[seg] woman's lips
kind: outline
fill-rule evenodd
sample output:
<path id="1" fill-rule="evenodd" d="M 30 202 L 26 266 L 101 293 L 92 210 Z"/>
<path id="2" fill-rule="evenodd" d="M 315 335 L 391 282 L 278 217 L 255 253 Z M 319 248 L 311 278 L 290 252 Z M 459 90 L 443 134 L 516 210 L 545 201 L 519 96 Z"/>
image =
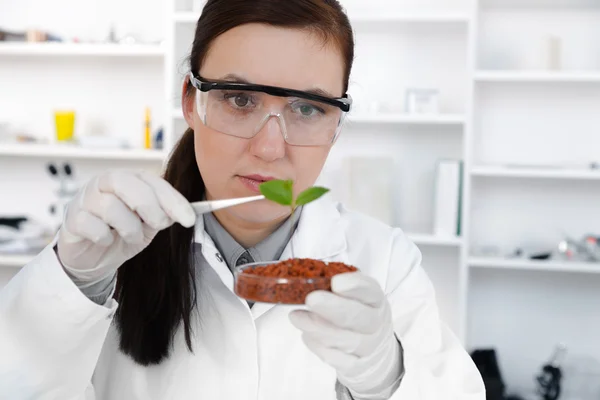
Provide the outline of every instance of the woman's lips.
<path id="1" fill-rule="evenodd" d="M 247 176 L 238 176 L 242 184 L 255 193 L 260 193 L 259 185 L 267 181 L 275 179 L 276 178 L 258 175 L 249 175 Z"/>

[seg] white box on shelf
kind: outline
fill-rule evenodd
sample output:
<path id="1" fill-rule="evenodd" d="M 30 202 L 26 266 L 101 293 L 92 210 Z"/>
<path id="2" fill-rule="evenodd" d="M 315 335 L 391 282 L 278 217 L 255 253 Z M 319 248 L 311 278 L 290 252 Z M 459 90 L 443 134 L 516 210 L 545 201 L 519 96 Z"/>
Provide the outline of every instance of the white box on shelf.
<path id="1" fill-rule="evenodd" d="M 438 161 L 436 168 L 434 195 L 434 234 L 443 237 L 454 237 L 460 235 L 460 217 L 461 197 L 462 175 L 462 161 L 456 160 L 443 159 Z"/>
<path id="2" fill-rule="evenodd" d="M 560 70 L 562 66 L 562 42 L 560 37 L 553 36 L 549 36 L 544 39 L 545 51 L 545 65 L 548 70 Z"/>
<path id="3" fill-rule="evenodd" d="M 394 162 L 392 158 L 380 157 L 347 157 L 344 162 L 348 178 L 348 206 L 354 210 L 364 213 L 378 219 L 387 224 L 393 225 L 392 197 L 393 173 Z"/>
<path id="4" fill-rule="evenodd" d="M 406 90 L 406 104 L 405 111 L 410 114 L 437 114 L 439 111 L 439 91 L 436 89 L 426 89 L 410 88 Z"/>

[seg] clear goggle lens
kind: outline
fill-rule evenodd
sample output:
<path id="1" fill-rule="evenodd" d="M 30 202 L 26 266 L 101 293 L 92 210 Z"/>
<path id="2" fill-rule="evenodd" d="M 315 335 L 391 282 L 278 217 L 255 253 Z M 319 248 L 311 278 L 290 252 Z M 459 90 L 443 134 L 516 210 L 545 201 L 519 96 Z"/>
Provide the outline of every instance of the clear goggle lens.
<path id="1" fill-rule="evenodd" d="M 228 135 L 244 138 L 252 138 L 273 118 L 278 120 L 282 134 L 286 142 L 292 145 L 306 146 L 325 145 L 333 143 L 340 132 L 345 115 L 340 108 L 322 102 L 295 97 L 279 97 L 256 91 L 214 89 L 207 92 L 196 90 L 196 103 L 199 116 L 207 127 Z"/>

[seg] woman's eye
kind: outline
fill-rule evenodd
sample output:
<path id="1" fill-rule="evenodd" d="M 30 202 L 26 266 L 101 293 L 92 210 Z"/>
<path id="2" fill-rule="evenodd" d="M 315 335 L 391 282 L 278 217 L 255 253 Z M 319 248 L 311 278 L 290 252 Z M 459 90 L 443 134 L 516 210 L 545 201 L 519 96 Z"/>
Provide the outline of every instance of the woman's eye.
<path id="1" fill-rule="evenodd" d="M 249 95 L 242 93 L 238 93 L 240 94 L 231 94 L 227 96 L 226 97 L 229 102 L 233 105 L 239 108 L 243 108 L 246 107 L 252 103 L 251 99 Z"/>
<path id="2" fill-rule="evenodd" d="M 324 114 L 323 110 L 313 105 L 304 103 L 306 104 L 300 104 L 295 107 L 296 112 L 305 117 L 310 117 L 315 116 L 320 114 Z"/>
<path id="3" fill-rule="evenodd" d="M 239 107 L 245 107 L 249 102 L 249 97 L 245 95 L 239 95 L 235 97 L 235 104 Z"/>
<path id="4" fill-rule="evenodd" d="M 304 105 L 300 107 L 300 111 L 302 115 L 308 116 L 312 114 L 313 111 L 315 111 L 314 107 L 308 105 Z"/>

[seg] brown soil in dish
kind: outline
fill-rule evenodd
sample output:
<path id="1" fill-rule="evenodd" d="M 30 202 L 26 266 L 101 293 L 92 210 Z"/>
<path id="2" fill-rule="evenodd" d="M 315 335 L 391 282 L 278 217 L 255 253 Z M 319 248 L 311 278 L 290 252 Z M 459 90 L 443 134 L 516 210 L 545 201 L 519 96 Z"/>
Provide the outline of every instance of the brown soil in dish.
<path id="1" fill-rule="evenodd" d="M 339 262 L 332 262 L 326 263 L 322 261 L 311 259 L 289 259 L 276 263 L 246 269 L 237 276 L 235 291 L 239 296 L 251 301 L 259 302 L 289 304 L 304 304 L 306 296 L 314 290 L 324 290 L 331 291 L 330 278 L 341 273 L 357 271 L 356 267 Z M 278 279 L 261 279 L 258 277 L 286 279 L 291 278 L 286 282 L 278 282 Z"/>

